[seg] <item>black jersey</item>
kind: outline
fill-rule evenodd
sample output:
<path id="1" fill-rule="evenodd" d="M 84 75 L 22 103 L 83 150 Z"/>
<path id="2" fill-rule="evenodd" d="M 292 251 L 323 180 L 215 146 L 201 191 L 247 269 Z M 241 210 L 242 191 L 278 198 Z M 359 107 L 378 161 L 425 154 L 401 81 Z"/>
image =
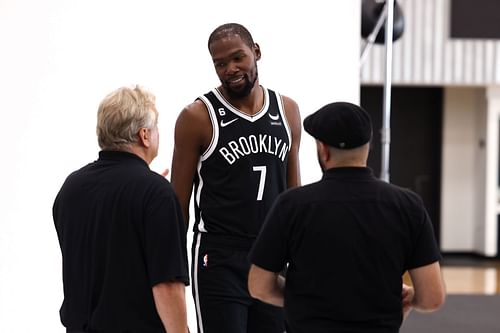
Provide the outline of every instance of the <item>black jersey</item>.
<path id="1" fill-rule="evenodd" d="M 292 140 L 290 128 L 286 119 L 282 99 L 279 94 L 271 90 L 263 88 L 264 94 L 264 104 L 259 112 L 251 116 L 240 111 L 230 104 L 217 89 L 198 98 L 206 104 L 211 121 L 213 131 L 211 143 L 207 149 L 201 156 L 195 181 L 195 220 L 194 231 L 246 237 L 256 237 L 267 213 L 278 194 L 287 188 L 287 162 Z"/>

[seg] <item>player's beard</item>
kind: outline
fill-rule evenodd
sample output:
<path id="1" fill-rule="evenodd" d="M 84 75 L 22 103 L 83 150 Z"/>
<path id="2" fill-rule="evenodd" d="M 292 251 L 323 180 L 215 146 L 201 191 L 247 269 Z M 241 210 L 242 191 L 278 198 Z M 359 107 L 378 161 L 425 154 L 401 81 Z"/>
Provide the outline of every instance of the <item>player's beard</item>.
<path id="1" fill-rule="evenodd" d="M 247 97 L 251 92 L 258 78 L 258 72 L 257 67 L 255 71 L 255 76 L 252 82 L 247 74 L 244 75 L 245 85 L 239 90 L 235 90 L 230 87 L 227 83 L 223 81 L 222 83 L 225 90 L 231 99 L 241 99 Z"/>

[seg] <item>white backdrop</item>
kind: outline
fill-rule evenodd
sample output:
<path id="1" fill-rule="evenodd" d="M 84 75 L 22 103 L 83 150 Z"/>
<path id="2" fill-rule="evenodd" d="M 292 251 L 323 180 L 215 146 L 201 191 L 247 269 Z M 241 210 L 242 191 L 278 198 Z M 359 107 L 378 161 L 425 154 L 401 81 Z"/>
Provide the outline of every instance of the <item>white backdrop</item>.
<path id="1" fill-rule="evenodd" d="M 95 126 L 97 107 L 102 98 L 112 90 L 124 85 L 141 84 L 155 93 L 160 114 L 160 150 L 158 158 L 151 164 L 152 170 L 161 171 L 171 163 L 174 122 L 181 109 L 195 98 L 218 84 L 206 45 L 209 33 L 221 23 L 238 22 L 247 26 L 263 50 L 259 70 L 261 84 L 294 98 L 298 102 L 303 117 L 330 101 L 346 100 L 357 103 L 359 99 L 359 72 L 360 0 L 298 1 L 273 1 L 257 0 L 253 2 L 189 0 L 182 1 L 124 0 L 0 0 L 0 102 L 2 157 L 0 176 L 0 332 L 63 332 L 58 312 L 62 299 L 61 264 L 59 249 L 51 215 L 52 202 L 67 173 L 97 158 L 98 147 L 95 135 Z M 301 156 L 302 179 L 305 184 L 320 178 L 313 140 L 303 132 Z M 188 287 L 189 324 L 193 333 L 196 327 L 190 291 Z"/>

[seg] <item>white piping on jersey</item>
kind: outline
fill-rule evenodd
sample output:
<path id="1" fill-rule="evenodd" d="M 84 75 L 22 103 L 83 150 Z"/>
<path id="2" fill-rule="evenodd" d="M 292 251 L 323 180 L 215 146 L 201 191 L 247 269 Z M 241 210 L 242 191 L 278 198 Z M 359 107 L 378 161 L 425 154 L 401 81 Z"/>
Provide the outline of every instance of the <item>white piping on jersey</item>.
<path id="1" fill-rule="evenodd" d="M 278 108 L 282 118 L 284 121 L 284 126 L 289 140 L 289 144 L 288 149 L 290 151 L 293 142 L 292 141 L 291 131 L 288 120 L 284 111 L 284 104 L 282 96 L 279 93 L 275 92 L 277 99 Z"/>
<path id="2" fill-rule="evenodd" d="M 195 194 L 195 198 L 197 206 L 200 207 L 200 201 L 202 189 L 204 185 L 203 179 L 201 176 L 201 172 L 202 162 L 211 156 L 217 146 L 219 135 L 219 127 L 217 123 L 217 119 L 214 108 L 208 99 L 204 96 L 199 96 L 200 100 L 205 104 L 209 114 L 212 127 L 212 137 L 209 145 L 206 150 L 202 154 L 198 162 L 197 170 L 198 174 L 199 183 L 198 184 L 197 193 Z M 207 232 L 204 226 L 204 222 L 202 217 L 200 213 L 200 219 L 197 227 L 199 232 Z"/>
<path id="3" fill-rule="evenodd" d="M 199 159 L 197 169 L 199 182 L 198 185 L 197 192 L 195 197 L 196 203 L 197 206 L 200 207 L 201 194 L 202 190 L 204 184 L 203 179 L 201 176 L 201 173 L 202 161 L 200 160 Z M 200 219 L 197 227 L 199 232 L 207 232 L 206 228 L 205 230 L 202 214 L 200 212 Z"/>
<path id="4" fill-rule="evenodd" d="M 199 292 L 198 278 L 199 260 L 199 251 L 201 240 L 201 234 L 200 232 L 197 236 L 196 244 L 195 247 L 195 251 L 193 260 L 194 274 L 193 280 L 194 284 L 195 302 L 196 309 L 198 321 L 198 324 L 199 332 L 202 333 L 204 332 L 202 317 L 200 309 Z"/>
<path id="5" fill-rule="evenodd" d="M 210 157 L 217 145 L 219 136 L 219 128 L 217 122 L 217 118 L 215 112 L 212 105 L 208 99 L 204 96 L 199 96 L 200 100 L 204 103 L 207 109 L 209 114 L 212 127 L 212 137 L 209 145 L 205 151 L 202 154 L 200 158 L 202 162 L 203 161 Z"/>
<path id="6" fill-rule="evenodd" d="M 239 110 L 230 104 L 224 97 L 216 87 L 212 91 L 220 102 L 230 111 L 238 116 L 247 120 L 251 122 L 255 122 L 264 116 L 267 112 L 270 103 L 269 100 L 269 95 L 268 90 L 262 87 L 264 94 L 264 102 L 262 107 L 255 115 L 250 115 Z"/>

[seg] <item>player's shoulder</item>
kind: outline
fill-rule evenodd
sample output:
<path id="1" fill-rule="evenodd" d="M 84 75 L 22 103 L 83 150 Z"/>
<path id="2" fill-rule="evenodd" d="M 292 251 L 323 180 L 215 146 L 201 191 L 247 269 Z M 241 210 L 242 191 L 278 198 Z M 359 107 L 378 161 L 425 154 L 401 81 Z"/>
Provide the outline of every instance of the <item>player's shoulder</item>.
<path id="1" fill-rule="evenodd" d="M 181 111 L 178 116 L 177 121 L 177 126 L 185 124 L 187 126 L 194 126 L 198 125 L 204 126 L 211 121 L 208 114 L 206 105 L 199 99 L 196 100 L 185 106 Z"/>
<path id="2" fill-rule="evenodd" d="M 285 105 L 285 108 L 287 105 L 291 105 L 295 107 L 296 108 L 298 108 L 298 105 L 296 101 L 292 98 L 286 95 L 280 95 Z"/>
<path id="3" fill-rule="evenodd" d="M 207 113 L 207 108 L 205 104 L 202 100 L 198 99 L 197 99 L 192 102 L 184 107 L 180 115 L 183 115 L 191 117 L 199 117 L 199 116 Z"/>
<path id="4" fill-rule="evenodd" d="M 289 97 L 285 96 L 282 95 L 283 104 L 284 110 L 289 120 L 292 121 L 300 123 L 300 114 L 299 107 L 296 101 Z"/>
<path id="5" fill-rule="evenodd" d="M 298 104 L 294 99 L 275 90 L 264 87 L 264 89 L 269 90 L 267 91 L 272 92 L 282 101 L 284 109 L 287 114 L 298 114 L 299 112 L 299 108 Z"/>
<path id="6" fill-rule="evenodd" d="M 284 94 L 277 90 L 276 90 L 262 86 L 263 88 L 264 89 L 275 94 L 277 97 L 282 99 L 283 101 L 284 102 L 297 105 L 297 104 L 294 99 Z"/>

